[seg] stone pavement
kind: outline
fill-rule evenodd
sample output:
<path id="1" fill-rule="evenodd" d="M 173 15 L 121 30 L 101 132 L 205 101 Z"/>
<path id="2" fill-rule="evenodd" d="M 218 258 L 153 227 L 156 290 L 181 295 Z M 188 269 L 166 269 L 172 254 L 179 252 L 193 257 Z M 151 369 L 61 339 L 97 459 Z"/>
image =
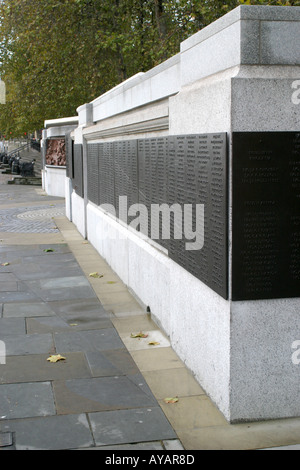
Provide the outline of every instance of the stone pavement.
<path id="1" fill-rule="evenodd" d="M 64 203 L 62 199 L 48 197 L 40 188 L 6 185 L 4 177 L 0 183 L 0 445 L 0 450 L 28 449 L 49 450 L 61 449 L 120 450 L 158 450 L 257 449 L 285 446 L 289 449 L 297 449 L 300 442 L 300 420 L 292 419 L 230 425 L 209 399 L 171 347 L 168 339 L 141 307 L 118 277 L 89 243 L 85 241 L 63 214 Z M 66 359 L 53 363 L 47 360 L 50 356 L 60 354 Z M 165 403 L 165 397 L 178 397 L 178 403 Z M 1 344 L 5 349 L 5 364 L 1 364 Z M 132 338 L 131 333 L 149 335 L 145 338 Z M 90 277 L 90 273 L 98 273 L 100 277 Z"/>

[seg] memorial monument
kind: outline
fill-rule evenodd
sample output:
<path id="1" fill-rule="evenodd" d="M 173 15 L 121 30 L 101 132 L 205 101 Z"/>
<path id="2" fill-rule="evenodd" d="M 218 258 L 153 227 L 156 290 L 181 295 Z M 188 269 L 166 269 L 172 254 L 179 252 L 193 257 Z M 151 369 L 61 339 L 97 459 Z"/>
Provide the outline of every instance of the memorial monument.
<path id="1" fill-rule="evenodd" d="M 96 248 L 139 299 L 169 336 L 172 346 L 228 420 L 236 422 L 300 416 L 300 373 L 297 348 L 300 341 L 300 7 L 241 6 L 183 42 L 178 54 L 150 71 L 135 76 L 91 102 L 78 107 L 79 125 L 72 133 L 67 148 L 66 207 L 69 218 Z M 171 238 L 163 238 L 163 226 L 153 228 L 156 238 L 141 224 L 132 229 L 130 214 L 136 216 L 139 203 L 148 218 L 153 205 L 190 207 L 193 224 L 188 235 L 196 234 L 196 205 L 203 207 L 204 236 L 198 250 L 185 249 L 192 236 L 178 238 L 174 212 L 170 211 Z M 125 219 L 120 197 L 126 197 L 129 210 Z"/>

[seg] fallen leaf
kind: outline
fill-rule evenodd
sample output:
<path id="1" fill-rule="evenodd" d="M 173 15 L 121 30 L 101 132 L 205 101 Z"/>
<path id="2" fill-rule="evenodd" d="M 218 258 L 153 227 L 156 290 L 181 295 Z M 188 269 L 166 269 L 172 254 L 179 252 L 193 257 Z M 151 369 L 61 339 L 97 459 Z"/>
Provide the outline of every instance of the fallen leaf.
<path id="1" fill-rule="evenodd" d="M 178 400 L 179 402 L 178 397 L 168 397 L 170 398 L 165 398 L 164 401 L 166 404 L 173 404 L 178 402 Z"/>
<path id="2" fill-rule="evenodd" d="M 7 261 L 6 263 L 2 263 L 1 266 L 9 266 L 9 264 Z"/>
<path id="3" fill-rule="evenodd" d="M 55 363 L 62 360 L 66 360 L 67 359 L 59 354 L 57 355 L 51 355 L 48 359 L 47 357 L 47 361 L 52 362 L 50 363 Z"/>
<path id="4" fill-rule="evenodd" d="M 54 252 L 54 250 L 52 249 L 45 249 L 42 251 L 47 252 Z"/>
<path id="5" fill-rule="evenodd" d="M 131 334 L 131 338 L 147 338 L 148 336 L 148 334 L 145 334 L 141 332 L 137 334 Z"/>
<path id="6" fill-rule="evenodd" d="M 101 278 L 104 276 L 102 275 L 101 275 L 97 272 L 93 272 L 95 273 L 91 273 L 90 272 L 89 277 L 97 278 Z"/>
<path id="7" fill-rule="evenodd" d="M 147 344 L 153 346 L 161 344 L 160 343 L 155 341 L 151 341 Z"/>
<path id="8" fill-rule="evenodd" d="M 78 326 L 78 324 L 76 323 L 70 323 L 69 326 Z"/>
<path id="9" fill-rule="evenodd" d="M 83 244 L 88 244 L 89 242 L 88 241 L 84 241 L 84 242 L 81 243 Z"/>
<path id="10" fill-rule="evenodd" d="M 114 281 L 108 281 L 107 284 L 116 284 L 116 282 Z"/>

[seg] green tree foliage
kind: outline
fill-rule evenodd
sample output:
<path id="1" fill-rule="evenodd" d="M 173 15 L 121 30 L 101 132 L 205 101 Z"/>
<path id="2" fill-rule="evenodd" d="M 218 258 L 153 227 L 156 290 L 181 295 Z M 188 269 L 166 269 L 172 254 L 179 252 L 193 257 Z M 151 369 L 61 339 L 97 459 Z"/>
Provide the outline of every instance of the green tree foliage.
<path id="1" fill-rule="evenodd" d="M 92 100 L 124 80 L 141 71 L 146 71 L 179 52 L 179 46 L 182 41 L 240 4 L 262 4 L 299 5 L 300 1 L 270 1 L 232 0 L 228 2 L 217 0 L 27 0 L 0 0 L 0 76 L 5 81 L 7 90 L 7 104 L 0 106 L 0 130 L 8 135 L 18 135 L 43 127 L 44 120 L 76 115 L 76 107 Z"/>

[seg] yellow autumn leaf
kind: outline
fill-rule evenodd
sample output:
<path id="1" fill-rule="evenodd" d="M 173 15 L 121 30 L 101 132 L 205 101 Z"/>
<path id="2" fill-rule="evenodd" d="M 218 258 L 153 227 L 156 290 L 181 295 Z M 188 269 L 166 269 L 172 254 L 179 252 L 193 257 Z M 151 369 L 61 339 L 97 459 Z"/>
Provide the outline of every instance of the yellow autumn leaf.
<path id="1" fill-rule="evenodd" d="M 131 334 L 131 338 L 147 338 L 148 336 L 148 334 L 145 334 L 141 332 L 140 332 L 136 334 Z"/>
<path id="2" fill-rule="evenodd" d="M 97 278 L 101 278 L 104 276 L 102 275 L 101 275 L 97 272 L 93 272 L 95 273 L 91 273 L 90 272 L 89 277 Z"/>
<path id="3" fill-rule="evenodd" d="M 154 341 L 150 341 L 148 344 L 148 345 L 155 346 L 161 344 L 158 342 Z"/>
<path id="4" fill-rule="evenodd" d="M 66 360 L 67 359 L 59 354 L 57 355 L 51 355 L 48 359 L 47 357 L 47 361 L 52 362 L 50 363 L 55 363 L 62 360 Z"/>
<path id="5" fill-rule="evenodd" d="M 169 403 L 173 404 L 178 402 L 178 397 L 167 397 L 169 398 L 165 398 L 164 401 L 165 403 L 169 404 Z"/>

